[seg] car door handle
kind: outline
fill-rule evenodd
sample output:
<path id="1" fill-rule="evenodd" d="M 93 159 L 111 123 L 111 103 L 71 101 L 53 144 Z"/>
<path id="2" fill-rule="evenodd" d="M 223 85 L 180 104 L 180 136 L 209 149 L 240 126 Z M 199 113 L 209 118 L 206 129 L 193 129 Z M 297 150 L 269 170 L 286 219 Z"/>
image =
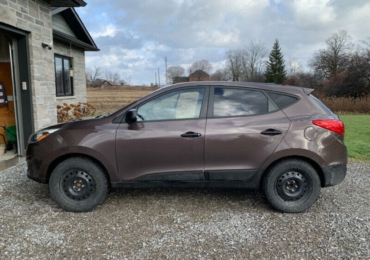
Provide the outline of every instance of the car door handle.
<path id="1" fill-rule="evenodd" d="M 273 136 L 282 134 L 282 132 L 278 130 L 272 129 L 266 129 L 266 130 L 261 132 L 262 135 L 266 135 Z"/>
<path id="2" fill-rule="evenodd" d="M 201 136 L 201 134 L 199 133 L 193 132 L 189 131 L 191 132 L 187 132 L 181 135 L 181 137 L 188 138 L 196 138 Z"/>

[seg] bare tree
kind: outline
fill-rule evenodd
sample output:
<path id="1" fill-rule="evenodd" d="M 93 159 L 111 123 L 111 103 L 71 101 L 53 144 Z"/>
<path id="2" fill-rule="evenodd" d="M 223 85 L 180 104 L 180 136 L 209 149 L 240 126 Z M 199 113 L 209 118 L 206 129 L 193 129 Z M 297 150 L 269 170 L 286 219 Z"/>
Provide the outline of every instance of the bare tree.
<path id="1" fill-rule="evenodd" d="M 118 73 L 114 73 L 113 76 L 113 82 L 114 82 L 118 84 L 122 82 L 120 75 Z"/>
<path id="2" fill-rule="evenodd" d="M 178 77 L 182 76 L 185 72 L 185 69 L 183 67 L 179 66 L 172 66 L 167 69 L 167 77 L 169 82 L 175 83 L 175 78 Z"/>
<path id="3" fill-rule="evenodd" d="M 213 67 L 211 63 L 207 60 L 204 59 L 193 63 L 189 69 L 189 74 L 190 74 L 198 70 L 201 70 L 209 74 L 211 74 Z"/>
<path id="4" fill-rule="evenodd" d="M 127 86 L 131 86 L 132 77 L 131 76 L 127 76 L 124 80 L 124 84 Z"/>
<path id="5" fill-rule="evenodd" d="M 108 70 L 105 70 L 105 79 L 108 81 L 112 82 L 116 84 L 120 84 L 121 80 L 120 75 L 116 72 L 112 72 Z"/>
<path id="6" fill-rule="evenodd" d="M 225 68 L 226 69 L 219 69 L 217 70 L 212 74 L 210 79 L 213 81 L 227 81 L 232 80 L 232 76 L 231 73 L 229 69 Z"/>
<path id="7" fill-rule="evenodd" d="M 239 81 L 243 72 L 243 64 L 245 64 L 246 63 L 245 58 L 245 51 L 243 50 L 230 50 L 226 52 L 227 66 L 230 72 L 231 72 L 233 82 L 234 81 Z"/>
<path id="8" fill-rule="evenodd" d="M 89 83 L 94 86 L 94 82 L 100 77 L 101 77 L 103 71 L 102 70 L 100 67 L 94 66 L 95 67 L 91 69 L 91 68 L 86 70 L 86 78 Z"/>
<path id="9" fill-rule="evenodd" d="M 323 82 L 323 87 L 325 94 L 329 96 L 344 97 L 350 97 L 354 99 L 369 96 L 370 92 L 370 56 L 366 55 L 366 53 L 362 51 L 359 51 L 352 54 L 350 58 L 348 59 L 348 63 L 345 71 L 338 73 L 334 74 L 328 78 Z"/>
<path id="10" fill-rule="evenodd" d="M 257 40 L 251 42 L 247 47 L 243 49 L 233 50 L 229 50 L 226 54 L 227 64 L 228 68 L 231 72 L 233 81 L 264 81 L 264 72 L 266 60 L 267 51 L 262 41 Z"/>
<path id="11" fill-rule="evenodd" d="M 288 64 L 288 77 L 293 77 L 297 75 L 302 73 L 302 67 L 301 65 L 296 58 L 294 58 L 290 60 Z"/>
<path id="12" fill-rule="evenodd" d="M 309 64 L 314 70 L 318 74 L 322 76 L 323 78 L 327 78 L 341 72 L 345 71 L 348 63 L 353 46 L 351 42 L 351 38 L 345 30 L 341 30 L 337 33 L 334 33 L 331 37 L 326 40 L 327 48 L 320 50 L 314 54 L 313 58 Z"/>
<path id="13" fill-rule="evenodd" d="M 248 45 L 246 49 L 245 62 L 243 67 L 245 78 L 245 80 L 250 81 L 255 81 L 260 78 L 262 74 L 263 75 L 265 68 L 267 51 L 265 47 L 263 42 L 259 40 L 254 40 L 256 41 L 253 41 Z"/>

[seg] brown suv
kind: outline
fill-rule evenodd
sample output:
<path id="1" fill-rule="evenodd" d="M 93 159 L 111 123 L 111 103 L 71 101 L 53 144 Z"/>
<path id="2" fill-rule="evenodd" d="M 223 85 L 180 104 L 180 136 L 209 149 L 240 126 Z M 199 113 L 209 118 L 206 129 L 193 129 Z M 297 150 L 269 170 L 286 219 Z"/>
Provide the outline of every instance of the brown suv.
<path id="1" fill-rule="evenodd" d="M 308 208 L 318 199 L 320 188 L 339 184 L 346 176 L 347 152 L 344 142 L 344 124 L 322 103 L 310 94 L 313 90 L 299 87 L 254 83 L 224 82 L 193 82 L 173 85 L 158 90 L 111 114 L 54 125 L 39 131 L 30 137 L 27 151 L 28 177 L 39 182 L 48 183 L 53 200 L 66 210 L 77 212 L 93 210 L 104 199 L 110 187 L 171 187 L 234 188 L 262 189 L 271 205 L 278 210 L 285 212 L 300 212 Z"/>

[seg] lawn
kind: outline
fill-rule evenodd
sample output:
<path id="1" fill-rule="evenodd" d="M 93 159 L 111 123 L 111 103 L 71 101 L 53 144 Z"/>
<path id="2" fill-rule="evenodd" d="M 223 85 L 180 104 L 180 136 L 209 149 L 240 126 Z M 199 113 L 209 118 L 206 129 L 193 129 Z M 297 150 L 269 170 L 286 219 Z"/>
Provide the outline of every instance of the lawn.
<path id="1" fill-rule="evenodd" d="M 346 131 L 345 136 L 345 143 L 347 147 L 348 151 L 348 156 L 352 158 L 370 160 L 370 115 L 340 115 L 340 119 L 344 122 Z"/>

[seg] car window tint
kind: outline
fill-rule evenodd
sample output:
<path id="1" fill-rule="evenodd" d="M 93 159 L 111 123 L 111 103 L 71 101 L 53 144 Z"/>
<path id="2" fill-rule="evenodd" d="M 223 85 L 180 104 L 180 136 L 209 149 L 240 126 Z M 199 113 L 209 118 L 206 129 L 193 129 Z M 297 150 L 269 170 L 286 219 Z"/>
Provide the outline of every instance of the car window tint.
<path id="1" fill-rule="evenodd" d="M 267 92 L 270 97 L 280 109 L 286 108 L 287 107 L 293 104 L 298 101 L 298 98 L 282 94 L 275 93 L 271 92 Z"/>
<path id="2" fill-rule="evenodd" d="M 174 91 L 154 99 L 143 105 L 137 109 L 138 121 L 168 120 L 184 119 L 199 118 L 203 99 L 204 95 L 204 88 L 200 88 L 198 89 L 193 89 Z"/>
<path id="3" fill-rule="evenodd" d="M 269 105 L 268 98 L 260 91 L 248 90 L 244 89 L 222 88 L 214 88 L 214 100 L 213 117 L 237 116 L 241 116 L 254 115 L 264 114 L 269 112 Z"/>

